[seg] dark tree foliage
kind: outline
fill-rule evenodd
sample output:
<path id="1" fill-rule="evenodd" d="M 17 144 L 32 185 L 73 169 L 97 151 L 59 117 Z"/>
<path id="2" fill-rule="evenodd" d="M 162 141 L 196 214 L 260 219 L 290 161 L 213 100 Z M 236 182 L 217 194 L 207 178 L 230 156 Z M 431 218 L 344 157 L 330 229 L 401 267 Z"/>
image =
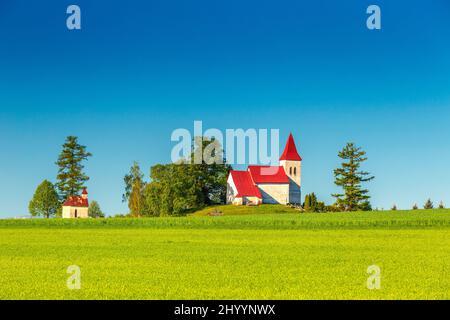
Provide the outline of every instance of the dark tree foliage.
<path id="1" fill-rule="evenodd" d="M 194 142 L 193 151 L 191 155 L 191 159 L 192 173 L 195 178 L 196 184 L 201 190 L 204 205 L 208 205 L 221 204 L 225 203 L 226 193 L 226 180 L 231 169 L 231 166 L 227 164 L 222 147 L 218 141 L 214 139 L 210 139 L 206 137 L 195 137 Z M 203 154 L 201 164 L 196 163 L 195 158 L 201 150 Z"/>
<path id="2" fill-rule="evenodd" d="M 432 209 L 434 208 L 433 201 L 432 203 L 431 199 L 428 199 L 424 205 L 424 209 Z"/>
<path id="3" fill-rule="evenodd" d="M 193 165 L 182 163 L 178 164 L 156 165 L 151 168 L 151 182 L 147 184 L 144 192 L 145 196 L 145 211 L 147 215 L 154 216 L 182 215 L 201 207 L 205 206 L 205 201 L 200 182 L 198 178 L 198 173 Z"/>
<path id="4" fill-rule="evenodd" d="M 343 161 L 340 168 L 334 170 L 335 182 L 336 185 L 342 187 L 344 192 L 341 194 L 333 194 L 332 196 L 336 198 L 336 205 L 346 211 L 365 210 L 371 210 L 371 206 L 369 201 L 370 197 L 367 189 L 363 189 L 361 184 L 375 178 L 367 172 L 359 170 L 362 163 L 367 160 L 366 152 L 352 143 L 348 143 L 338 155 Z"/>
<path id="5" fill-rule="evenodd" d="M 318 201 L 317 197 L 314 192 L 305 196 L 305 200 L 303 204 L 303 209 L 307 212 L 323 212 L 327 211 L 327 207 L 326 207 L 324 202 Z"/>
<path id="6" fill-rule="evenodd" d="M 87 160 L 92 154 L 86 151 L 86 147 L 78 143 L 78 138 L 74 136 L 68 136 L 62 147 L 64 147 L 56 163 L 59 168 L 58 170 L 57 181 L 56 185 L 59 192 L 60 199 L 62 200 L 66 199 L 70 196 L 78 195 L 85 186 L 84 183 L 90 179 L 83 171 L 84 168 L 83 161 Z"/>

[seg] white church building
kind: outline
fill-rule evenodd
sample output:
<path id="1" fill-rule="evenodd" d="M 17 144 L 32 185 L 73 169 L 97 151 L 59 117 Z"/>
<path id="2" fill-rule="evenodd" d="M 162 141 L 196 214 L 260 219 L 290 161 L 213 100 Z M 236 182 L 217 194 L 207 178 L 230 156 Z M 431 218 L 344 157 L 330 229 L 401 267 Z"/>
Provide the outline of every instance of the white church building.
<path id="1" fill-rule="evenodd" d="M 280 158 L 279 166 L 270 166 L 250 165 L 246 171 L 231 170 L 227 180 L 227 203 L 236 205 L 268 203 L 273 204 L 301 204 L 301 163 L 302 159 L 297 150 L 292 134 L 290 134 L 287 141 L 285 148 Z"/>
<path id="2" fill-rule="evenodd" d="M 69 196 L 67 200 L 63 203 L 62 210 L 62 218 L 88 218 L 89 205 L 88 196 L 88 191 L 84 188 L 81 196 Z"/>

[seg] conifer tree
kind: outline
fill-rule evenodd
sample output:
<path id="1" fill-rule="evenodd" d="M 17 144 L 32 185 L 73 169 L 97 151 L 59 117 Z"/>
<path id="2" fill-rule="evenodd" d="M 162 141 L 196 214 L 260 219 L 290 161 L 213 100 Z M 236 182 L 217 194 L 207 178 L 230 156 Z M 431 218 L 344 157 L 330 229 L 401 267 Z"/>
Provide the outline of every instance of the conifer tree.
<path id="1" fill-rule="evenodd" d="M 62 147 L 64 147 L 56 163 L 59 167 L 56 184 L 59 194 L 61 200 L 65 200 L 70 196 L 78 195 L 85 186 L 84 183 L 90 179 L 83 171 L 84 168 L 83 161 L 87 160 L 92 154 L 86 151 L 86 146 L 80 145 L 76 136 L 68 136 Z"/>
<path id="2" fill-rule="evenodd" d="M 303 204 L 303 207 L 304 211 L 309 212 L 320 212 L 325 211 L 325 204 L 322 202 L 318 201 L 317 197 L 314 192 L 309 194 L 305 195 L 305 200 Z"/>
<path id="3" fill-rule="evenodd" d="M 311 210 L 312 212 L 316 212 L 317 210 L 318 200 L 317 202 L 317 197 L 314 192 L 313 194 L 312 192 L 311 197 Z"/>
<path id="4" fill-rule="evenodd" d="M 432 209 L 434 208 L 433 201 L 432 203 L 431 199 L 428 199 L 424 205 L 424 209 Z"/>
<path id="5" fill-rule="evenodd" d="M 304 199 L 303 209 L 306 211 L 310 211 L 311 203 L 310 195 L 308 194 L 306 195 L 305 196 L 305 201 Z"/>
<path id="6" fill-rule="evenodd" d="M 345 161 L 341 163 L 341 167 L 334 170 L 335 182 L 336 185 L 342 187 L 344 192 L 340 194 L 331 195 L 337 199 L 336 205 L 346 211 L 365 210 L 370 210 L 371 208 L 369 201 L 370 197 L 367 189 L 363 189 L 361 185 L 363 182 L 367 182 L 375 178 L 368 173 L 359 169 L 363 162 L 367 160 L 366 152 L 352 143 L 347 143 L 343 150 L 339 152 L 338 156 Z"/>

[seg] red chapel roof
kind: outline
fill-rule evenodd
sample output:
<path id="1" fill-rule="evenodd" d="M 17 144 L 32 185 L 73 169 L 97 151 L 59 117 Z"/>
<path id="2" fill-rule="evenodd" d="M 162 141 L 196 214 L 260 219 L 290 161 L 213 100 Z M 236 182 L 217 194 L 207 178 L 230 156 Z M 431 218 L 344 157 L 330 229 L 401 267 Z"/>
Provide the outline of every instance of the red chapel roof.
<path id="1" fill-rule="evenodd" d="M 248 169 L 255 184 L 264 183 L 281 183 L 286 184 L 284 183 L 289 183 L 289 179 L 285 172 L 284 168 L 281 166 L 271 166 L 249 165 Z"/>
<path id="2" fill-rule="evenodd" d="M 84 199 L 80 196 L 69 196 L 67 200 L 64 202 L 63 206 L 83 207 L 89 207 L 89 204 L 88 199 Z"/>
<path id="3" fill-rule="evenodd" d="M 230 170 L 230 174 L 237 189 L 237 193 L 236 197 L 248 196 L 252 196 L 262 198 L 261 194 L 257 186 L 253 182 L 249 171 L 244 171 Z"/>
<path id="4" fill-rule="evenodd" d="M 302 161 L 302 159 L 298 152 L 293 138 L 292 133 L 290 133 L 284 150 L 279 160 L 287 160 L 298 161 Z"/>

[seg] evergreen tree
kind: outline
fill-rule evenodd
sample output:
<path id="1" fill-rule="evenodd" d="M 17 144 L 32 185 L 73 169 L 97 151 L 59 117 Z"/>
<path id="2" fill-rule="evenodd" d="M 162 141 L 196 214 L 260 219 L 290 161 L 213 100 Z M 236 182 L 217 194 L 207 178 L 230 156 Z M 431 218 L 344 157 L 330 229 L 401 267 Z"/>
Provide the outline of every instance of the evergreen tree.
<path id="1" fill-rule="evenodd" d="M 29 204 L 29 211 L 32 216 L 43 216 L 47 218 L 55 216 L 60 207 L 58 195 L 52 183 L 46 180 L 44 180 L 37 188 L 32 199 Z"/>
<path id="2" fill-rule="evenodd" d="M 85 186 L 84 183 L 90 179 L 83 171 L 84 167 L 82 163 L 89 158 L 92 154 L 86 151 L 86 147 L 78 143 L 78 138 L 74 136 L 68 136 L 62 147 L 64 147 L 56 163 L 59 167 L 56 186 L 57 186 L 61 200 L 65 200 L 70 196 L 78 195 Z"/>
<path id="3" fill-rule="evenodd" d="M 317 212 L 318 207 L 318 203 L 317 198 L 315 194 L 316 193 L 311 193 L 311 201 L 310 199 L 311 203 L 310 210 L 313 212 Z"/>
<path id="4" fill-rule="evenodd" d="M 365 211 L 372 211 L 372 207 L 370 201 L 368 200 L 363 201 L 360 205 L 359 204 L 358 210 Z"/>
<path id="5" fill-rule="evenodd" d="M 334 169 L 335 183 L 336 185 L 342 187 L 344 192 L 343 194 L 333 194 L 332 196 L 337 198 L 336 205 L 346 211 L 365 210 L 371 210 L 369 199 L 368 190 L 362 188 L 361 183 L 375 179 L 368 172 L 360 171 L 360 167 L 363 162 L 367 160 L 365 156 L 366 152 L 352 143 L 348 143 L 339 153 L 339 157 L 345 161 L 341 163 L 341 168 Z"/>
<path id="6" fill-rule="evenodd" d="M 392 211 L 396 211 L 397 210 L 397 206 L 394 204 L 391 209 Z"/>
<path id="7" fill-rule="evenodd" d="M 316 212 L 325 212 L 327 211 L 327 207 L 324 202 L 320 201 L 318 201 L 317 204 L 316 208 Z"/>
<path id="8" fill-rule="evenodd" d="M 424 209 L 432 209 L 434 208 L 433 201 L 432 203 L 431 199 L 428 199 L 424 205 Z"/>
<path id="9" fill-rule="evenodd" d="M 412 208 L 412 210 L 418 210 L 418 208 L 417 204 L 414 204 Z"/>
<path id="10" fill-rule="evenodd" d="M 89 217 L 96 218 L 104 218 L 104 216 L 105 216 L 100 207 L 97 201 L 91 201 L 89 205 L 89 211 L 88 209 Z"/>
<path id="11" fill-rule="evenodd" d="M 304 211 L 309 212 L 323 212 L 327 211 L 327 207 L 324 202 L 318 201 L 317 197 L 314 192 L 313 193 L 307 194 L 305 197 L 305 202 L 304 200 L 303 207 Z"/>
<path id="12" fill-rule="evenodd" d="M 439 209 L 445 209 L 444 203 L 441 201 L 439 205 Z"/>
<path id="13" fill-rule="evenodd" d="M 303 209 L 308 212 L 310 211 L 311 203 L 310 195 L 306 193 L 305 198 L 303 205 Z"/>

